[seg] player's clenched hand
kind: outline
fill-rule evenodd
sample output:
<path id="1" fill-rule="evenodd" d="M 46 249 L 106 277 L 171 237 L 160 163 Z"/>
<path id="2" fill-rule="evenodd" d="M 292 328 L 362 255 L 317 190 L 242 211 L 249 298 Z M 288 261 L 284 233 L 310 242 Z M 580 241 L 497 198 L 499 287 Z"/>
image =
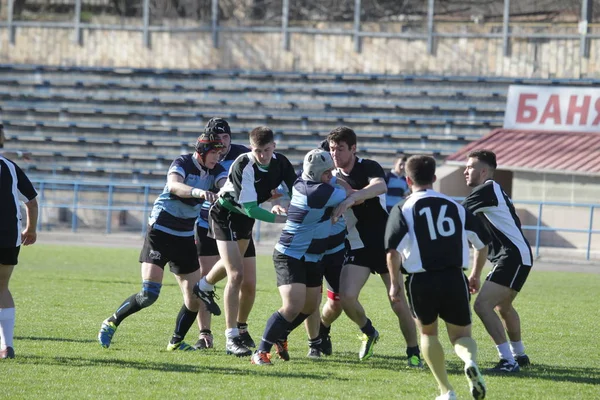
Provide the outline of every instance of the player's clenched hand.
<path id="1" fill-rule="evenodd" d="M 285 215 L 287 211 L 286 208 L 283 207 L 279 205 L 276 205 L 272 207 L 271 211 L 273 214 L 280 215 Z"/>
<path id="2" fill-rule="evenodd" d="M 472 275 L 470 276 L 469 277 L 469 289 L 471 294 L 474 294 L 478 292 L 480 288 L 480 277 Z"/>
<path id="3" fill-rule="evenodd" d="M 332 219 L 333 223 L 336 223 L 342 214 L 355 203 L 353 199 L 349 197 L 338 205 L 334 210 L 332 214 Z"/>
<path id="4" fill-rule="evenodd" d="M 21 243 L 26 246 L 31 245 L 35 243 L 37 238 L 37 235 L 35 231 L 30 231 L 26 229 L 22 232 L 21 237 Z"/>
<path id="5" fill-rule="evenodd" d="M 401 297 L 400 299 L 401 293 L 400 288 L 398 285 L 394 284 L 393 283 L 390 287 L 389 293 L 389 297 L 392 303 L 393 302 L 397 302 L 401 300 Z"/>
<path id="6" fill-rule="evenodd" d="M 204 191 L 204 196 L 205 200 L 212 203 L 216 201 L 218 197 L 218 194 L 210 191 Z"/>

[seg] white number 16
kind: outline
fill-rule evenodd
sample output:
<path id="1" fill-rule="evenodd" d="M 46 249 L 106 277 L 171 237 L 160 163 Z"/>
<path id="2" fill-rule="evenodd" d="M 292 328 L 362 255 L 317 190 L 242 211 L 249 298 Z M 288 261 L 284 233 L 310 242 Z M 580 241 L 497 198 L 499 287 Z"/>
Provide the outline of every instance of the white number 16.
<path id="1" fill-rule="evenodd" d="M 435 226 L 434 225 L 432 213 L 430 207 L 425 207 L 419 211 L 419 215 L 425 215 L 426 217 L 431 240 L 437 240 L 437 233 L 441 236 L 446 237 L 453 235 L 455 232 L 455 225 L 453 220 L 445 215 L 447 209 L 447 205 L 442 205 Z"/>

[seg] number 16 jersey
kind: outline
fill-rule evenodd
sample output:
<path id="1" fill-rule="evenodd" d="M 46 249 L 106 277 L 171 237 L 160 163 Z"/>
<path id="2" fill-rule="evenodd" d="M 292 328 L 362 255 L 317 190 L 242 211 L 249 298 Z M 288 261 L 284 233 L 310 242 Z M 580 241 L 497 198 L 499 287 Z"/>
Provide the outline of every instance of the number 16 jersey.
<path id="1" fill-rule="evenodd" d="M 410 195 L 403 205 L 397 204 L 392 209 L 385 229 L 385 250 L 395 249 L 402 254 L 404 270 L 408 273 L 415 273 L 440 270 L 450 268 L 469 268 L 469 241 L 479 250 L 492 240 L 480 220 L 451 198 L 430 189 L 417 191 Z"/>

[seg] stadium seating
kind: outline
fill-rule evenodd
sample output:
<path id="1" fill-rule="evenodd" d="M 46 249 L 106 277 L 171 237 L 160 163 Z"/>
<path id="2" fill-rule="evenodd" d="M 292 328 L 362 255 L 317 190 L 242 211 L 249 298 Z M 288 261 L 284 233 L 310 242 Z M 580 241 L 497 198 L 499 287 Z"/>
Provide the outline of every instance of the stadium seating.
<path id="1" fill-rule="evenodd" d="M 294 163 L 299 164 L 305 152 L 319 143 L 331 128 L 340 125 L 352 126 L 360 136 L 359 149 L 361 155 L 377 159 L 388 168 L 400 152 L 431 154 L 440 160 L 460 147 L 501 125 L 507 89 L 510 83 L 535 84 L 540 80 L 490 77 L 436 76 L 276 72 L 209 70 L 188 70 L 61 67 L 29 65 L 0 65 L 0 113 L 7 137 L 7 148 L 32 151 L 34 161 L 27 166 L 32 174 L 43 176 L 133 180 L 163 180 L 168 164 L 179 154 L 190 151 L 192 144 L 210 117 L 221 116 L 228 119 L 235 133 L 234 140 L 246 142 L 246 135 L 254 126 L 267 125 L 276 131 L 278 146 Z M 586 85 L 599 83 L 592 80 L 558 81 L 550 83 Z"/>

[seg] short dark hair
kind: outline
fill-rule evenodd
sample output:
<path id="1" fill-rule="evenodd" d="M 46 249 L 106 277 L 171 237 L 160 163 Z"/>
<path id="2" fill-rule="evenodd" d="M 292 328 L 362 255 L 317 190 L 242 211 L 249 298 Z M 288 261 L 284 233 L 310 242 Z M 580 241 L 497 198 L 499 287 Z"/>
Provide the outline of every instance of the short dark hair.
<path id="1" fill-rule="evenodd" d="M 268 127 L 264 126 L 260 126 L 255 128 L 251 131 L 249 135 L 250 143 L 255 146 L 264 146 L 270 143 L 274 142 L 274 134 L 272 130 Z"/>
<path id="2" fill-rule="evenodd" d="M 429 185 L 433 183 L 436 169 L 436 162 L 433 157 L 424 155 L 415 155 L 408 158 L 405 169 L 407 175 L 416 185 L 421 186 Z"/>
<path id="3" fill-rule="evenodd" d="M 398 158 L 398 159 L 404 161 L 405 163 L 408 159 L 408 156 L 404 154 L 400 154 Z"/>
<path id="4" fill-rule="evenodd" d="M 495 153 L 489 150 L 482 149 L 482 150 L 473 151 L 468 154 L 468 158 L 475 158 L 482 162 L 486 164 L 490 167 L 495 170 L 497 167 L 496 157 Z"/>
<path id="5" fill-rule="evenodd" d="M 355 132 L 350 128 L 345 126 L 341 126 L 334 129 L 328 134 L 327 139 L 328 142 L 333 142 L 337 144 L 341 142 L 345 142 L 349 148 L 357 144 L 357 137 Z"/>

